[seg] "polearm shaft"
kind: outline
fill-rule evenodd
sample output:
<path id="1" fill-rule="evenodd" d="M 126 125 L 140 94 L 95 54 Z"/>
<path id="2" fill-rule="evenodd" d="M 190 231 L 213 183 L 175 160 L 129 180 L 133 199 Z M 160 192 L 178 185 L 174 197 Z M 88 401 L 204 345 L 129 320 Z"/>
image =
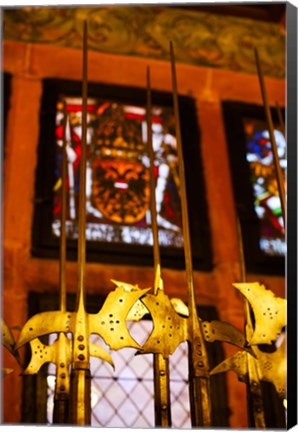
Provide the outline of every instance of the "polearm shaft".
<path id="1" fill-rule="evenodd" d="M 67 143 L 67 127 L 69 127 L 69 120 L 67 114 L 65 100 L 63 104 L 64 118 L 63 137 L 62 160 L 62 167 L 61 202 L 61 218 L 60 241 L 60 266 L 59 273 L 60 295 L 60 308 L 63 313 L 66 309 L 66 224 L 67 200 L 66 187 L 67 165 L 67 153 L 66 149 Z"/>
<path id="2" fill-rule="evenodd" d="M 159 289 L 162 289 L 162 282 L 160 272 L 160 254 L 158 238 L 157 212 L 156 209 L 155 185 L 154 170 L 154 156 L 152 140 L 152 123 L 151 119 L 152 113 L 151 92 L 150 73 L 150 68 L 147 66 L 147 110 L 146 114 L 147 122 L 148 149 L 150 160 L 150 197 L 151 219 L 153 238 L 154 273 L 154 294 L 156 295 Z M 155 353 L 153 354 L 154 362 L 154 376 L 155 426 L 170 427 L 171 425 L 171 415 L 169 373 L 169 359 L 160 354 Z"/>
<path id="3" fill-rule="evenodd" d="M 255 47 L 255 55 L 260 85 L 263 101 L 263 103 L 267 121 L 270 137 L 273 156 L 278 187 L 281 204 L 284 227 L 286 226 L 286 197 L 285 184 L 280 164 L 274 132 L 274 128 L 267 95 L 265 84 L 260 61 L 258 51 Z M 285 136 L 285 128 L 283 120 L 281 111 L 277 102 L 276 104 L 279 121 L 283 133 Z"/>
<path id="4" fill-rule="evenodd" d="M 79 276 L 78 281 L 78 289 L 77 308 L 79 308 L 80 303 L 85 303 L 85 292 L 84 288 L 85 280 L 86 247 L 86 158 L 87 136 L 87 94 L 88 90 L 87 71 L 87 63 L 88 59 L 87 54 L 87 21 L 84 22 L 83 45 L 83 71 L 82 94 L 82 138 L 81 142 L 82 148 L 81 156 L 80 177 L 79 209 L 79 227 L 78 232 L 79 236 L 78 241 L 78 272 Z"/>
<path id="5" fill-rule="evenodd" d="M 285 138 L 285 126 L 282 114 L 281 109 L 278 102 L 276 102 L 276 106 L 278 118 L 281 130 Z"/>
<path id="6" fill-rule="evenodd" d="M 258 429 L 264 429 L 266 426 L 264 410 L 261 387 L 255 360 L 250 353 L 246 353 L 247 358 L 248 376 L 247 394 L 248 416 L 249 423 L 251 423 L 251 410 L 254 424 L 249 424 L 249 427 L 254 427 Z M 241 226 L 237 215 L 237 234 L 238 246 L 240 261 L 240 275 L 241 283 L 246 283 L 246 273 L 244 253 Z M 245 329 L 246 339 L 250 338 L 253 332 L 253 328 L 249 303 L 246 298 L 244 301 L 245 323 Z"/>
<path id="7" fill-rule="evenodd" d="M 66 220 L 66 198 L 66 183 L 67 161 L 66 144 L 67 146 L 67 126 L 69 126 L 68 121 L 65 100 L 63 104 L 64 117 L 63 126 L 62 168 L 61 201 L 61 211 L 60 246 L 60 258 L 59 275 L 60 297 L 60 310 L 64 313 L 66 310 L 66 230 L 65 226 Z M 61 374 L 63 378 L 66 374 L 64 369 L 59 365 L 67 363 L 64 358 L 66 351 L 67 336 L 63 333 L 59 333 L 58 339 L 60 358 L 59 364 L 56 367 L 56 379 L 54 400 L 53 419 L 53 424 L 64 424 L 68 423 L 69 411 L 69 376 L 65 377 L 61 383 Z"/>
<path id="8" fill-rule="evenodd" d="M 188 295 L 188 303 L 189 313 L 188 324 L 189 346 L 189 381 L 191 412 L 191 419 L 193 427 L 205 426 L 206 427 L 211 425 L 210 379 L 208 359 L 204 339 L 197 312 L 194 289 L 191 246 L 189 226 L 188 210 L 185 179 L 184 166 L 178 101 L 176 73 L 173 45 L 171 41 L 170 47 L 172 78 L 172 82 L 174 109 L 176 128 L 176 133 L 180 187 L 180 191 L 182 211 L 182 219 L 184 242 L 184 248 Z"/>
<path id="9" fill-rule="evenodd" d="M 264 107 L 267 122 L 268 126 L 273 155 L 277 181 L 280 198 L 283 217 L 285 224 L 286 204 L 285 193 L 284 182 L 279 160 L 276 143 L 272 118 L 271 114 L 266 90 L 263 75 L 258 52 L 257 48 L 255 48 L 255 55 L 260 85 Z"/>
<path id="10" fill-rule="evenodd" d="M 70 423 L 80 425 L 91 425 L 91 384 L 90 365 L 88 316 L 85 310 L 85 289 L 84 291 L 85 277 L 86 247 L 86 236 L 85 232 L 86 228 L 86 162 L 87 130 L 87 21 L 84 22 L 83 45 L 83 73 L 82 96 L 82 147 L 80 173 L 79 212 L 79 228 L 78 251 L 78 285 L 76 309 L 76 328 L 73 337 L 73 358 L 71 376 L 70 403 Z"/>

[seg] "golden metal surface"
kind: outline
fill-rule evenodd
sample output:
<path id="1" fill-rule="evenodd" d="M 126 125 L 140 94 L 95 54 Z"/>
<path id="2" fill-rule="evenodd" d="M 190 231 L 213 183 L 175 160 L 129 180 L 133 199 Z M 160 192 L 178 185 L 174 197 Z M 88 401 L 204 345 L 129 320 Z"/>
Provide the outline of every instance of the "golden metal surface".
<path id="1" fill-rule="evenodd" d="M 161 354 L 166 358 L 173 354 L 177 347 L 183 342 L 187 340 L 187 319 L 184 318 L 178 315 L 175 311 L 168 296 L 163 291 L 159 290 L 156 295 L 147 294 L 142 300 L 152 317 L 153 321 L 153 330 L 148 339 L 142 347 L 142 353 L 157 353 Z"/>
<path id="2" fill-rule="evenodd" d="M 262 392 L 259 374 L 258 373 L 257 364 L 255 360 L 251 355 L 247 354 L 246 356 L 248 372 L 248 401 L 252 401 L 251 402 L 252 411 L 254 423 L 254 427 L 260 429 L 264 429 L 266 426 L 264 409 Z"/>
<path id="3" fill-rule="evenodd" d="M 111 348 L 116 350 L 126 346 L 137 348 L 141 348 L 131 337 L 128 331 L 125 323 L 129 311 L 137 300 L 149 291 L 149 289 L 139 289 L 128 293 L 123 287 L 120 286 L 111 292 L 107 297 L 100 311 L 96 314 L 87 314 L 87 322 L 81 310 L 79 314 L 75 312 L 50 311 L 37 314 L 28 320 L 21 330 L 17 345 L 17 349 L 26 343 L 41 336 L 53 333 L 66 333 L 70 332 L 74 335 L 77 332 L 82 333 L 84 325 L 89 327 L 88 338 L 91 333 L 95 333 L 102 337 Z M 119 340 L 115 339 L 118 334 Z M 78 347 L 78 352 L 82 353 Z"/>
<path id="4" fill-rule="evenodd" d="M 91 377 L 89 368 L 87 367 L 80 368 L 79 365 L 75 365 L 72 369 L 71 373 L 71 377 L 70 402 L 69 406 L 70 414 L 70 423 L 74 425 L 91 425 Z"/>
<path id="5" fill-rule="evenodd" d="M 62 332 L 66 333 L 70 331 L 70 320 L 72 317 L 73 313 L 67 311 L 63 312 L 59 310 L 55 311 L 42 312 L 35 315 L 28 320 L 22 328 L 16 345 L 16 349 L 38 337 L 49 334 Z"/>
<path id="6" fill-rule="evenodd" d="M 91 424 L 91 389 L 90 374 L 89 325 L 88 315 L 85 309 L 85 299 L 86 295 L 85 284 L 86 250 L 86 166 L 87 160 L 86 156 L 87 148 L 87 108 L 88 86 L 88 44 L 87 21 L 85 20 L 83 24 L 83 50 L 82 73 L 82 127 L 81 150 L 80 173 L 79 208 L 78 233 L 78 281 L 76 299 L 76 313 L 72 315 L 73 319 L 72 323 L 73 333 L 73 346 L 71 371 L 70 386 L 70 405 L 69 420 L 70 424 L 87 425 Z"/>
<path id="7" fill-rule="evenodd" d="M 241 292 L 248 300 L 252 308 L 255 319 L 255 327 L 252 335 L 247 337 L 249 345 L 268 344 L 276 340 L 277 335 L 281 333 L 282 328 L 286 325 L 286 300 L 275 296 L 273 292 L 265 288 L 265 286 L 257 282 L 251 283 L 236 283 L 232 285 Z"/>
<path id="8" fill-rule="evenodd" d="M 100 335 L 111 349 L 116 350 L 126 347 L 130 347 L 140 349 L 140 345 L 131 337 L 126 325 L 126 321 L 128 313 L 136 301 L 151 289 L 139 289 L 134 291 L 128 292 L 122 286 L 118 286 L 115 290 L 109 293 L 100 311 L 96 314 L 89 314 L 89 327 L 90 333 L 95 333 Z"/>
<path id="9" fill-rule="evenodd" d="M 147 135 L 148 140 L 147 145 L 150 163 L 150 206 L 151 218 L 153 241 L 153 248 L 154 270 L 155 279 L 154 282 L 154 294 L 156 294 L 158 290 L 164 288 L 160 285 L 160 281 L 162 283 L 161 275 L 160 260 L 160 255 L 158 233 L 156 202 L 155 188 L 154 163 L 155 159 L 154 155 L 152 135 L 152 110 L 151 91 L 150 68 L 151 67 L 147 66 L 147 100 L 146 113 Z"/>
<path id="10" fill-rule="evenodd" d="M 64 424 L 68 422 L 69 414 L 69 397 L 70 379 L 68 367 L 70 363 L 72 355 L 72 348 L 67 337 L 63 332 L 58 335 L 56 351 L 59 355 L 55 358 L 56 370 L 56 376 L 54 400 L 53 419 L 53 423 L 60 424 Z M 71 139 L 69 119 L 66 108 L 66 104 L 64 100 L 63 105 L 64 118 L 63 119 L 63 136 L 62 159 L 61 192 L 61 203 L 60 234 L 60 249 L 59 272 L 60 302 L 60 311 L 66 311 L 66 227 L 67 199 L 66 188 L 67 166 L 67 156 L 66 147 Z M 67 371 L 64 370 L 66 366 Z M 31 346 L 33 356 L 33 350 Z"/>
<path id="11" fill-rule="evenodd" d="M 255 361 L 256 367 L 256 372 L 258 379 L 270 382 L 274 385 L 278 395 L 283 398 L 285 397 L 286 373 L 286 364 L 285 341 L 276 351 L 271 353 L 263 352 L 258 348 L 254 346 L 254 351 L 257 358 Z M 239 380 L 247 383 L 249 370 L 248 368 L 247 353 L 242 351 L 225 360 L 215 367 L 210 373 L 212 375 L 233 370 L 237 375 Z"/>
<path id="12" fill-rule="evenodd" d="M 61 349 L 63 345 L 59 344 L 58 338 L 52 345 L 43 344 L 38 338 L 33 339 L 30 343 L 31 350 L 32 354 L 31 359 L 27 367 L 24 372 L 24 374 L 36 374 L 39 370 L 43 364 L 51 362 L 57 365 L 62 363 L 64 368 L 65 368 L 64 372 L 68 375 L 68 367 L 70 364 L 72 356 L 72 345 L 70 340 L 65 336 L 64 349 Z M 70 386 L 67 384 L 67 388 Z"/>
<path id="13" fill-rule="evenodd" d="M 59 338 L 50 345 L 44 344 L 38 339 L 30 340 L 30 345 L 32 353 L 31 359 L 27 367 L 24 372 L 24 374 L 36 374 L 44 363 L 53 362 L 58 367 L 59 365 L 59 373 L 56 374 L 57 385 L 61 390 L 61 384 L 63 388 L 63 394 L 69 390 L 69 383 L 67 383 L 69 377 L 68 368 L 72 360 L 72 341 L 64 334 L 60 332 Z M 113 361 L 108 353 L 100 346 L 95 344 L 89 343 L 90 351 L 90 355 L 98 358 L 109 363 L 114 367 Z M 64 336 L 65 340 L 63 344 L 59 343 Z M 63 380 L 60 385 L 60 379 L 62 375 Z"/>
<path id="14" fill-rule="evenodd" d="M 148 309 L 141 300 L 137 300 L 132 307 L 127 315 L 126 320 L 137 321 L 141 320 L 144 316 L 150 313 Z M 176 313 L 183 316 L 189 316 L 188 308 L 182 300 L 178 298 L 171 298 L 170 301 Z M 117 281 L 113 279 L 111 281 L 118 287 L 122 286 L 127 292 L 141 289 L 137 285 L 130 284 L 126 282 Z M 164 289 L 163 288 L 163 284 L 160 276 L 160 272 L 157 272 L 156 279 L 158 278 L 160 280 L 156 283 L 162 287 L 160 290 Z"/>
<path id="15" fill-rule="evenodd" d="M 171 417 L 171 397 L 170 390 L 169 367 L 169 359 L 160 354 L 154 354 L 153 358 L 154 360 L 154 394 L 155 416 L 155 426 L 170 427 L 172 422 Z"/>
<path id="16" fill-rule="evenodd" d="M 170 301 L 176 313 L 182 316 L 188 317 L 189 316 L 189 312 L 188 308 L 184 302 L 181 299 L 177 298 L 171 298 Z"/>
<path id="17" fill-rule="evenodd" d="M 127 315 L 126 320 L 131 321 L 138 321 L 142 319 L 146 314 L 149 314 L 149 311 L 141 301 L 142 300 L 137 300 L 133 305 L 129 311 Z M 125 291 L 129 292 L 134 291 L 136 291 L 140 289 L 137 284 L 135 285 L 124 282 L 118 281 L 117 281 L 113 279 L 111 281 L 118 287 L 123 287 Z"/>
<path id="18" fill-rule="evenodd" d="M 18 355 L 18 354 L 15 350 L 15 341 L 10 329 L 4 320 L 1 319 L 0 321 L 2 337 L 2 344 L 14 355 Z"/>
<path id="19" fill-rule="evenodd" d="M 16 344 L 12 333 L 10 329 L 4 320 L 0 319 L 1 335 L 1 341 L 4 346 L 16 359 L 19 365 L 20 365 L 20 359 L 19 354 L 16 349 Z M 13 369 L 7 368 L 2 368 L 1 371 L 1 376 L 5 376 L 9 374 L 13 371 Z"/>
<path id="20" fill-rule="evenodd" d="M 231 324 L 227 322 L 219 321 L 215 320 L 210 322 L 208 321 L 203 321 L 202 325 L 204 337 L 207 342 L 212 342 L 216 341 L 225 342 L 229 343 L 244 349 L 252 354 L 253 354 L 252 348 L 245 345 L 247 345 L 245 337 L 241 331 Z"/>
<path id="21" fill-rule="evenodd" d="M 233 370 L 237 375 L 239 380 L 243 382 L 248 382 L 248 372 L 247 363 L 246 352 L 242 351 L 238 352 L 231 357 L 230 357 L 222 362 L 210 371 L 210 375 L 214 375 L 219 373 L 226 372 L 230 370 Z"/>

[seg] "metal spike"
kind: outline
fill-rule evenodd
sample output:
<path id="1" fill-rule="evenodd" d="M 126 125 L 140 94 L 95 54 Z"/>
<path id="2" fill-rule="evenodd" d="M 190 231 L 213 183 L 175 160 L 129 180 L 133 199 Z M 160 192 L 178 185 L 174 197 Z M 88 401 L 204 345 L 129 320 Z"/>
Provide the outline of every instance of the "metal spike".
<path id="1" fill-rule="evenodd" d="M 184 163 L 180 123 L 178 100 L 174 50 L 172 42 L 170 42 L 170 48 L 174 110 L 176 126 L 176 132 L 180 186 L 180 190 L 182 210 L 182 219 L 184 242 L 185 265 L 187 282 L 189 315 L 188 321 L 189 357 L 189 372 L 191 413 L 192 427 L 206 426 L 211 426 L 211 406 L 210 383 L 208 358 L 202 331 L 197 313 L 194 289 L 193 276 L 191 247 L 188 212 L 184 167 Z"/>
<path id="2" fill-rule="evenodd" d="M 273 155 L 277 181 L 282 210 L 283 215 L 284 225 L 285 227 L 286 211 L 286 205 L 285 190 L 284 181 L 280 165 L 279 160 L 276 141 L 275 139 L 274 128 L 268 100 L 265 84 L 263 75 L 261 65 L 257 48 L 255 48 L 255 56 L 260 85 L 263 101 L 266 118 L 268 126 Z"/>
<path id="3" fill-rule="evenodd" d="M 151 217 L 153 240 L 154 274 L 154 295 L 156 296 L 159 291 L 163 289 L 163 284 L 161 276 L 160 261 L 160 254 L 158 236 L 157 214 L 156 207 L 155 187 L 154 168 L 154 156 L 152 140 L 152 110 L 151 93 L 150 68 L 148 65 L 147 70 L 147 117 L 148 149 L 150 160 L 150 195 Z M 155 426 L 170 427 L 171 425 L 171 407 L 170 392 L 169 369 L 169 360 L 162 355 L 163 354 L 154 353 L 154 367 L 155 419 Z"/>

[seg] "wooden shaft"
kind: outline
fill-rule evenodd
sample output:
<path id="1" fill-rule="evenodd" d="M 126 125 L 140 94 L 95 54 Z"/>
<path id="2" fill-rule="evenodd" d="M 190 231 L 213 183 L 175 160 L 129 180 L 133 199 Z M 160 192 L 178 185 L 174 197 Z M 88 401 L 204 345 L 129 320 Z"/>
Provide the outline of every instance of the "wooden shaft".
<path id="1" fill-rule="evenodd" d="M 80 367 L 72 368 L 71 377 L 71 381 L 72 385 L 70 395 L 70 423 L 74 425 L 80 425 L 82 426 L 91 424 L 91 377 L 89 369 L 80 369 Z"/>
<path id="2" fill-rule="evenodd" d="M 54 399 L 53 420 L 53 424 L 66 424 L 68 423 L 69 415 L 69 394 L 61 393 L 62 394 L 55 395 Z"/>
<path id="3" fill-rule="evenodd" d="M 274 132 L 274 128 L 271 114 L 266 90 L 262 71 L 258 51 L 255 47 L 255 55 L 258 73 L 264 108 L 268 126 L 273 155 L 279 192 L 281 203 L 282 211 L 284 222 L 284 227 L 285 225 L 286 204 L 285 197 L 285 190 L 283 176 L 279 162 L 279 160 Z"/>
<path id="4" fill-rule="evenodd" d="M 171 404 L 170 391 L 169 368 L 169 359 L 164 358 L 161 354 L 154 354 L 154 393 L 155 415 L 155 427 L 171 427 L 172 422 L 171 417 Z"/>
<path id="5" fill-rule="evenodd" d="M 190 406 L 190 411 L 192 427 L 210 427 L 212 424 L 211 410 L 210 393 L 210 378 L 204 371 L 200 372 L 201 367 L 196 367 L 202 362 L 207 363 L 206 352 L 203 356 L 198 355 L 199 350 L 203 352 L 204 348 L 201 337 L 196 337 L 194 341 L 188 343 L 188 348 L 189 354 L 188 358 L 189 364 L 189 384 Z"/>

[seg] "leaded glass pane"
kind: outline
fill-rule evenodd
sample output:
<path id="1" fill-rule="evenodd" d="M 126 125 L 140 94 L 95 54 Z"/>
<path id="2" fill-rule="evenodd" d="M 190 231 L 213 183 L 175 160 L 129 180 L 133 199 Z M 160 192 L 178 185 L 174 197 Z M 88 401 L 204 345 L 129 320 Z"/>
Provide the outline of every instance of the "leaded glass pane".
<path id="1" fill-rule="evenodd" d="M 147 148 L 146 108 L 97 99 L 88 99 L 87 108 L 87 147 L 86 200 L 86 239 L 90 241 L 102 241 L 131 244 L 153 245 L 150 210 L 149 171 L 149 160 Z M 152 122 L 153 145 L 155 154 L 156 202 L 160 245 L 179 248 L 183 246 L 181 208 L 179 193 L 179 185 L 174 121 L 172 109 L 163 107 L 153 107 Z M 78 224 L 79 168 L 81 155 L 82 111 L 81 98 L 66 98 L 66 105 L 69 121 L 66 132 L 67 139 L 68 171 L 67 187 L 68 193 L 68 213 L 66 225 L 67 237 L 74 239 L 78 237 Z M 54 236 L 60 235 L 62 137 L 63 139 L 63 106 L 60 101 L 57 105 L 56 128 L 57 160 L 52 229 Z"/>
<path id="2" fill-rule="evenodd" d="M 286 253 L 285 232 L 283 220 L 273 156 L 271 148 L 270 137 L 264 121 L 246 118 L 243 120 L 246 136 L 246 158 L 249 165 L 251 174 L 250 179 L 253 186 L 254 196 L 254 207 L 257 215 L 261 222 L 260 243 L 260 248 L 265 254 L 273 256 L 284 256 Z M 286 168 L 286 144 L 285 139 L 281 131 L 275 129 L 274 131 L 280 163 L 284 177 Z"/>

